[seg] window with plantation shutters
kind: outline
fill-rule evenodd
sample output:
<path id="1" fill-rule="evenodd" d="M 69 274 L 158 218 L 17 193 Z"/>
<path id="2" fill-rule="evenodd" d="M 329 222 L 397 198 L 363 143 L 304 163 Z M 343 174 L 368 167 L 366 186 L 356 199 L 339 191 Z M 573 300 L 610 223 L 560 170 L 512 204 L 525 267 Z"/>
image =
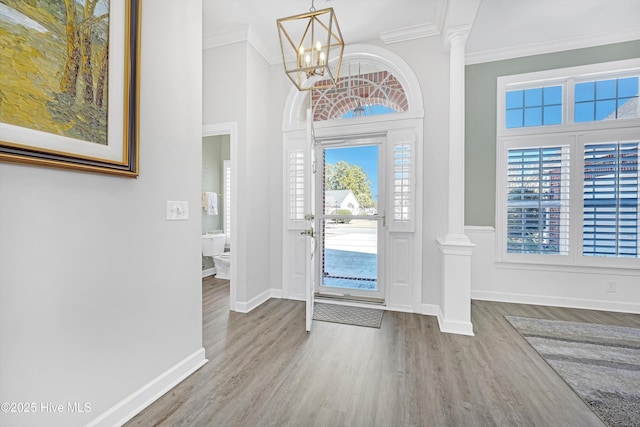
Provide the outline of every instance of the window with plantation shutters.
<path id="1" fill-rule="evenodd" d="M 288 157 L 288 175 L 289 219 L 295 221 L 300 220 L 304 220 L 304 197 L 305 175 L 304 163 L 305 161 L 303 149 L 290 149 Z"/>
<path id="2" fill-rule="evenodd" d="M 498 78 L 497 105 L 497 150 L 496 237 L 498 260 L 504 262 L 640 269 L 640 210 L 638 156 L 640 144 L 640 59 L 621 61 L 502 77 Z M 528 108 L 536 108 L 535 113 L 545 114 L 545 108 L 563 117 L 534 124 L 527 122 Z M 550 87 L 549 97 L 543 91 Z"/>
<path id="3" fill-rule="evenodd" d="M 224 194 L 224 230 L 226 235 L 227 241 L 230 245 L 231 237 L 231 163 L 228 159 L 223 162 L 224 174 L 223 178 Z"/>
<path id="4" fill-rule="evenodd" d="M 412 203 L 411 198 L 411 145 L 408 143 L 396 143 L 393 149 L 393 192 L 392 197 L 393 215 L 392 220 L 397 223 L 408 223 L 411 219 L 411 207 Z"/>
<path id="5" fill-rule="evenodd" d="M 388 136 L 389 143 L 386 149 L 387 158 L 386 165 L 387 186 L 388 202 L 384 212 L 389 230 L 393 232 L 414 232 L 416 226 L 415 222 L 416 202 L 416 155 L 415 132 L 404 129 L 390 132 Z"/>
<path id="6" fill-rule="evenodd" d="M 541 147 L 537 148 L 513 149 L 508 151 L 507 196 L 507 253 L 568 254 L 569 225 L 568 219 L 569 213 L 568 195 L 569 187 L 568 147 Z"/>
<path id="7" fill-rule="evenodd" d="M 611 142 L 613 143 L 588 144 L 584 146 L 583 213 L 583 256 L 605 256 L 638 257 L 638 146 L 639 142 Z"/>

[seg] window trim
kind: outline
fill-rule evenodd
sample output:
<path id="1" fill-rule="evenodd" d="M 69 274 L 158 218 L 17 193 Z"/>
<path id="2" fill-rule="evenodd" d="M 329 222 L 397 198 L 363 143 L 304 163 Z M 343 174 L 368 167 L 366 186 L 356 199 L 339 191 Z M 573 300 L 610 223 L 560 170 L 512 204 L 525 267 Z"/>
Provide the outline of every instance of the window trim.
<path id="1" fill-rule="evenodd" d="M 506 214 L 508 207 L 508 153 L 510 149 L 568 146 L 570 153 L 574 153 L 575 139 L 573 135 L 556 135 L 551 137 L 543 136 L 531 136 L 524 138 L 503 138 L 498 140 L 499 146 L 497 164 L 498 168 L 496 194 L 497 205 L 496 212 L 496 235 L 497 239 L 496 246 L 497 253 L 496 259 L 500 262 L 526 263 L 560 265 L 570 265 L 574 263 L 573 244 L 573 229 L 575 208 L 573 199 L 569 199 L 569 250 L 567 254 L 533 254 L 511 253 L 507 252 L 507 222 L 508 218 Z M 572 187 L 575 174 L 573 170 L 573 158 L 570 156 L 570 188 Z"/>
<path id="2" fill-rule="evenodd" d="M 640 270 L 640 258 L 633 258 L 583 255 L 583 212 L 584 150 L 585 144 L 631 140 L 640 142 L 640 118 L 573 123 L 575 83 L 640 75 L 640 58 L 499 77 L 497 81 L 496 164 L 496 262 L 524 266 L 531 264 L 572 268 L 621 269 Z M 574 197 L 569 200 L 569 251 L 568 255 L 552 254 L 520 254 L 507 252 L 507 195 L 508 150 L 516 148 L 568 145 L 570 154 L 570 192 Z M 506 91 L 554 85 L 563 85 L 563 99 L 562 124 L 511 128 L 506 128 Z"/>
<path id="3" fill-rule="evenodd" d="M 496 261 L 505 263 L 551 265 L 581 267 L 621 268 L 640 270 L 640 258 L 597 256 L 584 256 L 583 251 L 583 197 L 569 198 L 569 250 L 567 255 L 553 254 L 528 254 L 507 252 L 507 231 L 508 187 L 507 183 L 508 169 L 508 150 L 515 149 L 551 146 L 567 146 L 569 150 L 570 191 L 582 193 L 584 178 L 584 148 L 586 144 L 605 143 L 615 141 L 640 141 L 640 127 L 631 129 L 611 130 L 596 132 L 585 135 L 578 132 L 552 135 L 536 135 L 524 137 L 506 137 L 497 139 L 499 145 L 497 162 L 496 197 Z"/>
<path id="4" fill-rule="evenodd" d="M 601 129 L 614 129 L 640 126 L 640 117 L 628 119 L 573 123 L 574 111 L 574 89 L 575 83 L 613 78 L 621 78 L 633 76 L 640 76 L 640 58 L 626 60 L 528 73 L 497 77 L 497 109 L 496 132 L 497 137 L 508 136 L 533 135 L 566 132 L 591 131 Z M 563 85 L 563 99 L 562 124 L 510 128 L 506 128 L 506 91 L 527 89 L 555 85 Z"/>

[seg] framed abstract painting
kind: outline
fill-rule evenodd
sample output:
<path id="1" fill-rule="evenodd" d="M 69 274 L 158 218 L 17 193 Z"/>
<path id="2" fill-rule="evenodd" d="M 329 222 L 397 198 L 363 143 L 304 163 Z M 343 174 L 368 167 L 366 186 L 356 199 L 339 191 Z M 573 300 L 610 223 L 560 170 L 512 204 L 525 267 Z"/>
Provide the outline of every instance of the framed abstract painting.
<path id="1" fill-rule="evenodd" d="M 0 0 L 0 161 L 13 162 L 135 177 L 138 173 L 138 121 L 141 0 Z"/>

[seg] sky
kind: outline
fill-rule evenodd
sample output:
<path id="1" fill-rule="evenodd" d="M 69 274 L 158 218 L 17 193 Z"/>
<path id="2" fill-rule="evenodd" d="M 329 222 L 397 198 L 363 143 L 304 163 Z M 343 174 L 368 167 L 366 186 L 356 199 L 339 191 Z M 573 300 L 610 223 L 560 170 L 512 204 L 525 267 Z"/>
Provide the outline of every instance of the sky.
<path id="1" fill-rule="evenodd" d="M 328 164 L 335 164 L 341 160 L 351 164 L 357 165 L 361 167 L 372 182 L 372 195 L 374 200 L 378 200 L 378 145 L 372 145 L 370 146 L 360 146 L 341 148 L 331 148 L 325 149 L 325 162 Z"/>

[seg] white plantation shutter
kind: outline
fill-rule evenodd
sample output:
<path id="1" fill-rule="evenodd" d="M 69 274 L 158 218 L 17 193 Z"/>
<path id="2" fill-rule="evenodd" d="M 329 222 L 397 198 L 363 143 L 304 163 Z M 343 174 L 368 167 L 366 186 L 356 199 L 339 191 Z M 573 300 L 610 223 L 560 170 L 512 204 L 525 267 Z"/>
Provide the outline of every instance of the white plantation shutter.
<path id="1" fill-rule="evenodd" d="M 416 148 L 415 144 L 416 136 L 414 131 L 405 129 L 389 133 L 386 165 L 387 173 L 387 186 L 385 191 L 388 196 L 387 206 L 385 213 L 390 232 L 415 232 L 416 190 Z"/>
<path id="2" fill-rule="evenodd" d="M 231 168 L 229 159 L 223 162 L 224 172 L 223 180 L 224 192 L 224 228 L 226 236 L 227 242 L 230 245 L 231 237 Z"/>
<path id="3" fill-rule="evenodd" d="M 303 149 L 290 149 L 288 152 L 288 180 L 287 184 L 288 188 L 288 217 L 290 221 L 304 221 L 304 213 L 305 167 L 305 154 Z"/>
<path id="4" fill-rule="evenodd" d="M 395 143 L 393 149 L 393 161 L 392 202 L 393 212 L 392 221 L 399 223 L 408 223 L 411 219 L 411 209 L 412 205 L 411 188 L 411 167 L 412 161 L 411 144 L 407 143 Z"/>
<path id="5" fill-rule="evenodd" d="M 638 200 L 638 142 L 623 143 L 618 141 L 609 143 L 589 144 L 584 145 L 584 175 L 583 190 L 584 194 L 583 215 L 583 256 L 594 256 L 638 257 L 638 217 L 639 213 Z"/>
<path id="6" fill-rule="evenodd" d="M 569 146 L 556 146 L 554 147 L 542 147 L 509 149 L 507 157 L 507 220 L 506 247 L 508 253 L 567 255 L 569 248 Z"/>

